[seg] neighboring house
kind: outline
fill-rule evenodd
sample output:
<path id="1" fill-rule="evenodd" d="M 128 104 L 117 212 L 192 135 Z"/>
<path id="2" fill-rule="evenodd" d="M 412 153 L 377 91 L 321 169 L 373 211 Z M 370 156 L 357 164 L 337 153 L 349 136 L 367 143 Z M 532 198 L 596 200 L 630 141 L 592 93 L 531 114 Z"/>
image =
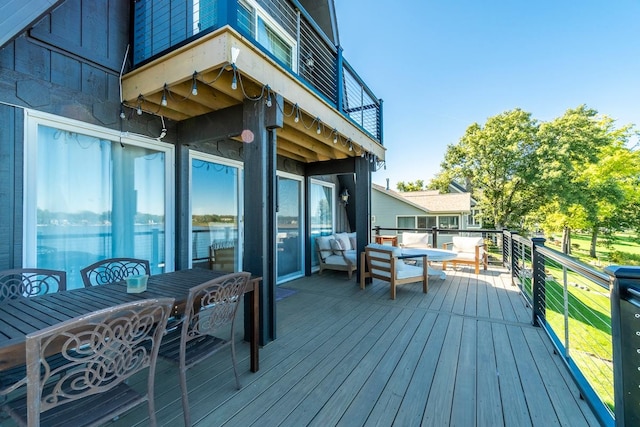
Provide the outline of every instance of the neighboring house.
<path id="1" fill-rule="evenodd" d="M 412 228 L 467 229 L 480 228 L 481 224 L 474 220 L 475 201 L 468 192 L 456 192 L 441 194 L 436 190 L 409 192 L 397 192 L 376 184 L 372 184 L 372 226 L 384 228 Z"/>
<path id="2" fill-rule="evenodd" d="M 225 259 L 232 259 L 236 270 L 243 269 L 263 278 L 260 331 L 263 343 L 273 339 L 275 331 L 275 284 L 311 273 L 315 258 L 313 237 L 349 229 L 357 232 L 359 251 L 368 241 L 371 173 L 386 157 L 382 141 L 382 104 L 343 58 L 332 0 L 107 0 L 7 0 L 1 5 L 0 64 L 0 270 L 17 267 L 55 268 L 68 271 L 69 287 L 80 286 L 79 269 L 101 258 L 124 256 L 150 259 L 153 273 L 188 268 L 208 259 L 208 250 L 225 250 Z M 339 195 L 346 188 L 351 195 L 347 206 L 340 203 Z"/>

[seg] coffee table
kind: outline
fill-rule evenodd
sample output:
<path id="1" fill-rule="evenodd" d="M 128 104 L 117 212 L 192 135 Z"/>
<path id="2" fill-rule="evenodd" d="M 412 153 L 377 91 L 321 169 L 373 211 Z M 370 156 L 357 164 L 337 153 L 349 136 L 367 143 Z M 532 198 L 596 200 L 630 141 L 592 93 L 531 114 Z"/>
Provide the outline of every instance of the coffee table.
<path id="1" fill-rule="evenodd" d="M 426 255 L 428 262 L 436 262 L 449 261 L 454 259 L 458 256 L 456 252 L 448 250 L 431 248 L 402 248 L 402 258 L 408 258 Z M 446 273 L 441 270 L 437 270 L 428 265 L 428 275 L 433 276 L 439 276 L 443 281 L 446 277 Z"/>

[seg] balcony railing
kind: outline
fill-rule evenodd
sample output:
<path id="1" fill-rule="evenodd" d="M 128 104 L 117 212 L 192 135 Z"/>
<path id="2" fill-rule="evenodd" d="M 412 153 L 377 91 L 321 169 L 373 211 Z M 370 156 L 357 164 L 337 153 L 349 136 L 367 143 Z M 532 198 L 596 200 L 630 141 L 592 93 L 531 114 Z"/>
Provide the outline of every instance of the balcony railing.
<path id="1" fill-rule="evenodd" d="M 253 4 L 237 0 L 139 0 L 133 3 L 133 62 L 134 68 L 162 56 L 208 33 L 228 25 L 237 31 L 332 106 L 344 116 L 378 142 L 382 144 L 382 101 L 378 99 L 343 57 L 341 47 L 334 45 L 297 0 L 257 0 Z M 264 36 L 265 25 L 277 30 Z"/>
<path id="2" fill-rule="evenodd" d="M 531 309 L 532 324 L 542 327 L 546 331 L 581 392 L 581 396 L 587 401 L 602 424 L 624 426 L 637 425 L 640 420 L 640 303 L 640 268 L 611 266 L 602 272 L 580 263 L 571 257 L 545 246 L 543 238 L 526 238 L 509 231 L 487 230 L 417 229 L 375 227 L 374 234 L 387 234 L 416 231 L 432 233 L 433 246 L 451 239 L 451 234 L 482 235 L 489 244 L 491 258 L 509 270 L 513 285 L 518 287 Z"/>

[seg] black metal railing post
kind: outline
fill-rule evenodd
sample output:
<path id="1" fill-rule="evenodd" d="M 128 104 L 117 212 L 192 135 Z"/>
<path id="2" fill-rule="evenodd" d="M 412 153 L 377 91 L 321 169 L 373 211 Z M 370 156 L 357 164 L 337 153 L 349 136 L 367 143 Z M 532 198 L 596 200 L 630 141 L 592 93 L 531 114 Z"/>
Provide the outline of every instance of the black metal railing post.
<path id="1" fill-rule="evenodd" d="M 438 248 L 438 244 L 437 240 L 438 230 L 436 226 L 432 227 L 433 246 L 434 248 Z"/>
<path id="2" fill-rule="evenodd" d="M 514 250 L 515 240 L 513 237 L 519 233 L 516 232 L 509 232 L 510 239 L 509 244 L 510 261 L 511 279 L 512 285 L 516 285 L 514 278 L 518 273 L 518 260 L 516 256 L 514 256 Z"/>
<path id="3" fill-rule="evenodd" d="M 605 271 L 610 277 L 611 327 L 613 354 L 614 404 L 615 426 L 620 427 L 640 426 L 640 361 L 640 267 L 608 266 Z"/>
<path id="4" fill-rule="evenodd" d="M 545 319 L 546 314 L 546 295 L 545 286 L 546 282 L 545 263 L 545 258 L 537 249 L 538 246 L 544 246 L 545 239 L 541 237 L 535 237 L 531 239 L 532 245 L 532 280 L 533 278 L 532 295 L 533 304 L 532 311 L 532 324 L 535 326 L 541 326 L 540 322 Z"/>

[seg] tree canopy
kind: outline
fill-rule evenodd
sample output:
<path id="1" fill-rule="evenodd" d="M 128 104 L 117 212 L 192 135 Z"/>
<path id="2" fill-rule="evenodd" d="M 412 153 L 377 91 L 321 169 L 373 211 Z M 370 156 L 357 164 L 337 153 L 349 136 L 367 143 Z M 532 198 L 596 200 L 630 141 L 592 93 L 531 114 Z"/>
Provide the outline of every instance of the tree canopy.
<path id="1" fill-rule="evenodd" d="M 488 118 L 484 126 L 476 123 L 470 125 L 458 143 L 448 146 L 440 172 L 428 187 L 444 190 L 452 180 L 464 183 L 479 203 L 484 223 L 497 227 L 526 228 L 527 224 L 540 223 L 548 231 L 568 230 L 578 228 L 592 232 L 592 249 L 595 254 L 595 241 L 600 230 L 640 229 L 639 216 L 636 209 L 640 204 L 640 196 L 637 190 L 640 179 L 640 153 L 628 146 L 635 129 L 631 126 L 616 128 L 614 120 L 582 105 L 549 122 L 538 122 L 527 112 L 517 109 Z"/>

